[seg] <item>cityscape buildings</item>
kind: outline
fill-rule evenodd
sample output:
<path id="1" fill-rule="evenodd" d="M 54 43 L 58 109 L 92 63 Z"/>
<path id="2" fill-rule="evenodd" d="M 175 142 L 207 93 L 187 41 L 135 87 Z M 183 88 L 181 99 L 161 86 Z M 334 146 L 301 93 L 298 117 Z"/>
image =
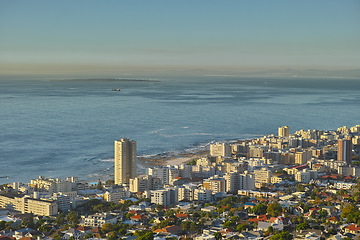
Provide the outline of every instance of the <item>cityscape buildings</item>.
<path id="1" fill-rule="evenodd" d="M 118 238 L 134 230 L 154 235 L 154 239 L 163 239 L 162 234 L 180 239 L 186 237 L 196 239 L 212 239 L 212 232 L 222 232 L 223 239 L 236 239 L 252 234 L 261 237 L 272 236 L 285 229 L 296 236 L 292 239 L 308 239 L 295 230 L 303 226 L 304 220 L 319 228 L 331 226 L 324 238 L 329 240 L 332 233 L 337 232 L 356 239 L 360 236 L 360 225 L 360 210 L 356 210 L 360 203 L 358 193 L 360 189 L 360 145 L 353 139 L 358 139 L 360 135 L 357 126 L 350 128 L 344 126 L 334 131 L 300 130 L 292 134 L 287 134 L 288 127 L 280 127 L 279 136 L 270 135 L 255 139 L 238 140 L 231 143 L 211 143 L 207 151 L 199 151 L 190 157 L 171 159 L 164 165 L 151 164 L 146 170 L 147 175 L 137 175 L 136 166 L 136 142 L 125 138 L 115 142 L 115 170 L 114 179 L 96 183 L 81 181 L 76 177 L 69 177 L 65 179 L 40 177 L 27 184 L 18 182 L 3 185 L 0 191 L 0 216 L 7 221 L 18 214 L 30 214 L 35 218 L 46 216 L 63 216 L 59 213 L 69 214 L 64 220 L 70 227 L 74 212 L 78 213 L 78 228 L 61 229 L 62 240 L 72 237 L 79 239 L 92 235 L 100 239 L 101 231 L 106 231 L 107 227 L 120 224 L 128 230 L 114 233 Z M 20 233 L 9 233 L 0 230 L 0 234 L 20 239 Z M 187 233 L 185 220 L 192 226 L 191 233 Z M 311 239 L 320 239 L 321 234 L 311 233 Z M 348 208 L 356 214 L 347 216 Z M 0 222 L 0 226 L 9 227 L 9 223 L 4 224 Z M 277 206 L 278 211 L 274 213 L 273 205 Z M 188 222 L 189 218 L 195 219 L 196 222 Z M 170 233 L 171 229 L 176 229 L 176 233 Z M 243 225 L 252 230 L 242 229 Z M 204 212 L 206 219 L 198 211 Z M 305 228 L 313 228 L 309 223 Z M 175 215 L 176 219 L 168 211 Z M 275 231 L 271 231 L 270 225 Z M 57 230 L 57 226 L 52 227 Z"/>

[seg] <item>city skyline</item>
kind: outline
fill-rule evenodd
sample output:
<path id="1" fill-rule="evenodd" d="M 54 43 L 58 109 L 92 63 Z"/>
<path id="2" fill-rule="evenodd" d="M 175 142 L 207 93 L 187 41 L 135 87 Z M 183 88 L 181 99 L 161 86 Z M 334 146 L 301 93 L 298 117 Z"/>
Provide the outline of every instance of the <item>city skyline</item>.
<path id="1" fill-rule="evenodd" d="M 346 70 L 357 69 L 360 64 L 360 19 L 359 15 L 360 5 L 359 1 L 302 1 L 298 3 L 283 1 L 236 1 L 178 2 L 154 1 L 150 3 L 142 1 L 110 1 L 105 4 L 95 1 L 79 2 L 34 2 L 19 1 L 1 3 L 0 18 L 0 28 L 2 35 L 0 42 L 0 75 L 14 75 L 19 74 L 75 76 L 129 75 L 188 74 L 204 75 L 209 74 L 233 74 L 274 70 L 283 71 L 289 69 L 300 71 L 311 69 L 330 70 Z"/>

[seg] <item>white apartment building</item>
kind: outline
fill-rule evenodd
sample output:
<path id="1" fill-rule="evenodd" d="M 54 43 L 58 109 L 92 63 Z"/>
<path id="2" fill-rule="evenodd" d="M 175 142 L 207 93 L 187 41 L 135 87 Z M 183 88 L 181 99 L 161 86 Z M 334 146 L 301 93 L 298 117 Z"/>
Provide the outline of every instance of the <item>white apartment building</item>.
<path id="1" fill-rule="evenodd" d="M 117 218 L 108 213 L 97 213 L 99 214 L 95 214 L 87 216 L 81 216 L 82 220 L 82 224 L 85 226 L 96 227 L 100 227 L 100 228 L 106 223 L 113 224 L 117 223 Z"/>
<path id="2" fill-rule="evenodd" d="M 307 163 L 312 157 L 312 151 L 310 150 L 305 149 L 305 150 L 298 152 L 295 153 L 295 164 L 302 165 Z"/>
<path id="3" fill-rule="evenodd" d="M 311 179 L 310 178 L 310 173 L 305 170 L 306 171 L 300 171 L 295 174 L 295 180 L 298 182 L 305 183 L 309 183 Z"/>
<path id="4" fill-rule="evenodd" d="M 21 196 L 12 196 L 1 194 L 0 195 L 0 207 L 6 208 L 24 213 L 32 213 L 36 215 L 43 216 L 50 216 L 57 215 L 58 211 L 58 206 L 56 202 L 55 201 L 39 199 L 32 198 Z"/>
<path id="5" fill-rule="evenodd" d="M 195 201 L 204 202 L 210 202 L 212 199 L 212 192 L 213 191 L 209 190 L 203 188 L 201 189 L 194 189 L 194 199 Z"/>
<path id="6" fill-rule="evenodd" d="M 211 161 L 206 157 L 201 157 L 203 158 L 198 159 L 196 163 L 197 166 L 201 166 L 206 167 L 211 165 Z"/>
<path id="7" fill-rule="evenodd" d="M 53 193 L 64 192 L 71 192 L 72 190 L 72 185 L 70 181 L 66 180 L 62 180 L 57 178 L 55 179 L 47 179 L 43 176 L 39 176 L 39 178 L 37 179 L 32 179 L 29 185 L 35 189 L 40 192 L 47 192 L 52 195 Z"/>
<path id="8" fill-rule="evenodd" d="M 164 185 L 169 185 L 169 167 L 158 167 L 156 168 L 148 168 L 148 172 L 147 170 L 148 175 L 159 178 L 161 180 L 161 184 Z"/>
<path id="9" fill-rule="evenodd" d="M 192 176 L 192 166 L 185 164 L 180 164 L 182 165 L 178 166 L 180 170 L 180 177 L 185 178 L 191 178 Z"/>
<path id="10" fill-rule="evenodd" d="M 262 183 L 266 184 L 271 182 L 272 172 L 272 171 L 266 168 L 263 168 L 259 170 L 254 170 L 255 178 L 255 182 Z"/>
<path id="11" fill-rule="evenodd" d="M 226 181 L 226 192 L 236 192 L 239 190 L 254 190 L 255 188 L 255 175 L 251 174 L 246 171 L 244 174 L 242 174 L 234 172 L 227 173 L 224 177 Z"/>
<path id="12" fill-rule="evenodd" d="M 58 206 L 58 210 L 59 209 L 64 212 L 65 212 L 69 211 L 71 207 L 70 206 L 71 199 L 70 196 L 59 193 L 54 193 L 52 200 L 55 200 Z"/>
<path id="13" fill-rule="evenodd" d="M 151 203 L 153 203 L 165 206 L 170 206 L 171 197 L 170 194 L 171 194 L 169 190 L 163 189 L 159 190 L 157 190 L 151 191 Z"/>
<path id="14" fill-rule="evenodd" d="M 118 189 L 111 191 L 109 191 L 105 192 L 104 196 L 104 200 L 108 202 L 119 202 L 121 199 L 130 197 L 130 193 L 127 188 L 120 188 L 122 189 Z"/>
<path id="15" fill-rule="evenodd" d="M 203 182 L 203 187 L 208 190 L 211 190 L 213 194 L 220 192 L 226 192 L 226 185 L 225 178 L 220 177 L 217 175 L 215 175 L 207 179 L 204 179 Z"/>
<path id="16" fill-rule="evenodd" d="M 226 157 L 231 157 L 231 148 L 229 143 L 215 143 L 210 145 L 210 156 L 213 157 L 219 157 L 217 156 Z"/>

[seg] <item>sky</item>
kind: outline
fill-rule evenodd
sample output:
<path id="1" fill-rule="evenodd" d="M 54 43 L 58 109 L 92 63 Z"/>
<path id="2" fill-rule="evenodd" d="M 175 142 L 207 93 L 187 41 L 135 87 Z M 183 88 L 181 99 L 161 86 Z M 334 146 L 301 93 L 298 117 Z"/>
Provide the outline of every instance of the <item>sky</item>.
<path id="1" fill-rule="evenodd" d="M 55 1 L 47 0 L 40 1 L 14 0 L 12 1 L 0 1 L 0 75 L 35 74 L 73 75 L 132 74 L 141 73 L 150 75 L 168 72 L 181 74 L 187 72 L 206 74 L 260 71 L 278 69 L 306 69 L 343 70 L 360 68 L 360 0 L 304 0 L 300 1 L 276 0 L 229 0 L 225 1 L 215 0 L 178 1 L 172 0 L 131 0 L 84 1 L 74 0 Z"/>

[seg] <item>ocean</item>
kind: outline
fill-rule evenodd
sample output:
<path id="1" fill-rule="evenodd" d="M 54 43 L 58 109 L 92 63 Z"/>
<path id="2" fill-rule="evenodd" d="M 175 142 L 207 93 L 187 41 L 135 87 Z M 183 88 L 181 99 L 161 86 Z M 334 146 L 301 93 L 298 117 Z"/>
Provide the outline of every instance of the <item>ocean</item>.
<path id="1" fill-rule="evenodd" d="M 10 179 L 0 178 L 0 184 L 16 181 L 27 182 L 39 176 L 64 178 L 68 176 L 77 176 L 85 180 L 103 179 L 112 174 L 114 141 L 124 137 L 137 141 L 138 155 L 143 156 L 200 148 L 210 142 L 252 138 L 276 133 L 279 126 L 288 125 L 291 133 L 301 129 L 333 130 L 344 125 L 350 127 L 360 123 L 360 79 L 249 78 L 243 77 L 205 76 L 203 77 L 165 78 L 143 81 L 108 79 L 74 80 L 20 80 L 0 79 L 0 177 L 9 175 Z"/>

